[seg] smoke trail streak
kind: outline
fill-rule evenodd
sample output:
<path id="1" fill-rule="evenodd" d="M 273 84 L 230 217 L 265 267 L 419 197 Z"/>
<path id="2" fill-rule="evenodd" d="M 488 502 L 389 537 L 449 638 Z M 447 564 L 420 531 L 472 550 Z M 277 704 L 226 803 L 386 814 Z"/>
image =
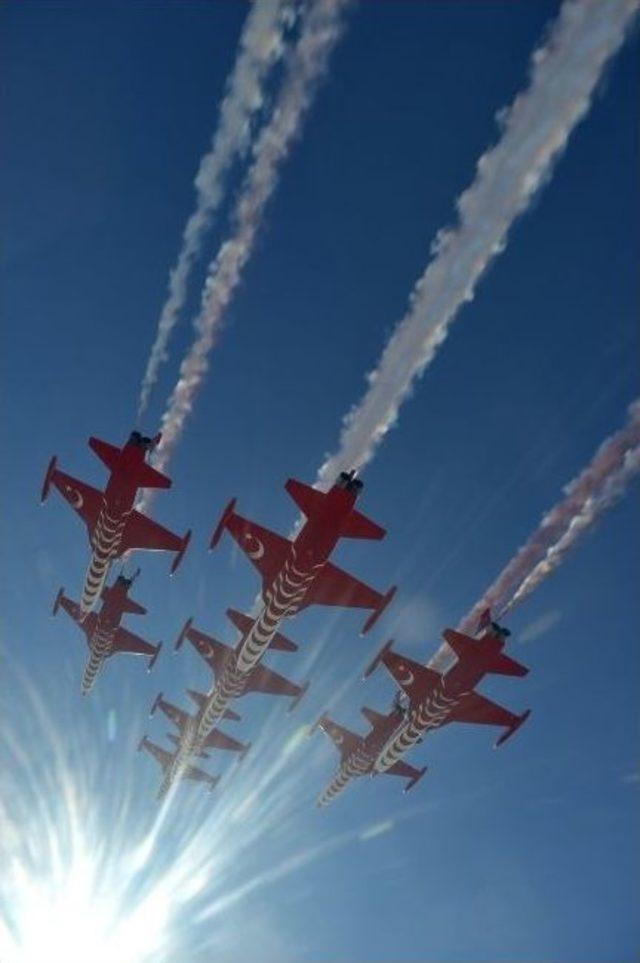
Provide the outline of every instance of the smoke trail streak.
<path id="1" fill-rule="evenodd" d="M 368 375 L 369 388 L 344 419 L 338 451 L 324 462 L 318 473 L 316 487 L 326 488 L 339 471 L 363 467 L 370 461 L 389 430 L 396 424 L 401 406 L 438 351 L 461 307 L 473 298 L 476 285 L 494 258 L 504 249 L 509 231 L 517 217 L 523 214 L 550 175 L 553 165 L 565 148 L 572 130 L 586 114 L 604 67 L 623 42 L 625 31 L 638 8 L 638 0 L 566 0 L 546 43 L 533 53 L 530 85 L 501 117 L 503 132 L 500 141 L 479 159 L 475 180 L 457 201 L 458 226 L 438 232 L 432 247 L 432 259 L 411 293 L 408 310 L 389 340 L 374 371 Z"/>
<path id="2" fill-rule="evenodd" d="M 197 196 L 196 206 L 184 228 L 181 247 L 175 264 L 170 273 L 167 298 L 161 310 L 157 331 L 141 386 L 137 416 L 139 421 L 145 412 L 162 363 L 167 359 L 167 344 L 185 303 L 190 273 L 200 254 L 202 242 L 224 197 L 225 179 L 236 157 L 244 155 L 250 146 L 252 123 L 263 107 L 265 100 L 265 84 L 271 71 L 285 52 L 284 34 L 294 15 L 295 0 L 255 0 L 247 17 L 241 36 L 238 55 L 219 110 L 220 118 L 210 149 L 202 158 L 195 181 Z"/>
<path id="3" fill-rule="evenodd" d="M 494 582 L 458 625 L 461 632 L 473 632 L 482 611 L 489 607 L 500 617 L 529 596 L 565 559 L 580 537 L 590 529 L 607 509 L 611 507 L 622 497 L 633 478 L 640 473 L 640 398 L 629 406 L 627 424 L 603 442 L 586 468 L 564 488 L 564 498 L 543 517 L 539 526 L 506 566 Z M 429 663 L 431 667 L 440 669 L 451 662 L 452 654 L 448 646 L 444 643 Z"/>
<path id="4" fill-rule="evenodd" d="M 253 152 L 253 160 L 234 212 L 235 231 L 222 245 L 215 260 L 211 263 L 203 293 L 200 313 L 193 324 L 198 334 L 181 365 L 179 378 L 162 419 L 162 439 L 157 450 L 157 467 L 161 470 L 166 466 L 179 439 L 209 365 L 208 356 L 217 339 L 227 305 L 240 281 L 242 272 L 252 252 L 265 207 L 278 183 L 281 165 L 286 159 L 326 67 L 329 56 L 342 31 L 341 16 L 350 0 L 315 0 L 304 14 L 299 37 L 287 65 L 287 72 L 269 122 L 261 132 Z"/>

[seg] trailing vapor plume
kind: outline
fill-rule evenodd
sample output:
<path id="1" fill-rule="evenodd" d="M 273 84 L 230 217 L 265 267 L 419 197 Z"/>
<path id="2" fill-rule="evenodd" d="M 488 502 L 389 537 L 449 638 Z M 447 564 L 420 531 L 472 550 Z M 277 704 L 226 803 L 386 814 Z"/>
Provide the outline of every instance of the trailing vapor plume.
<path id="1" fill-rule="evenodd" d="M 501 117 L 503 131 L 499 142 L 479 159 L 474 182 L 457 200 L 458 224 L 453 228 L 440 231 L 432 244 L 432 259 L 412 291 L 407 312 L 396 327 L 374 371 L 368 375 L 369 385 L 363 397 L 344 418 L 338 451 L 322 464 L 315 485 L 326 489 L 341 470 L 364 467 L 374 456 L 377 448 L 397 420 L 401 404 L 410 396 L 413 386 L 436 355 L 461 307 L 473 298 L 476 285 L 496 256 L 504 249 L 508 233 L 516 218 L 525 212 L 567 144 L 571 132 L 587 112 L 604 67 L 623 42 L 625 32 L 638 8 L 638 0 L 565 0 L 545 44 L 533 52 L 530 85 Z"/>
<path id="2" fill-rule="evenodd" d="M 261 132 L 253 150 L 253 160 L 235 208 L 233 233 L 221 246 L 209 269 L 203 292 L 200 312 L 194 322 L 197 336 L 182 362 L 179 376 L 162 419 L 162 439 L 158 448 L 157 466 L 161 471 L 168 463 L 209 366 L 208 356 L 217 339 L 224 317 L 224 313 L 241 279 L 243 269 L 250 258 L 266 205 L 278 183 L 281 165 L 285 161 L 325 70 L 329 56 L 342 31 L 342 15 L 350 0 L 315 0 L 306 10 L 302 18 L 299 37 L 288 59 L 285 76 L 269 121 Z"/>
<path id="3" fill-rule="evenodd" d="M 195 181 L 197 196 L 196 206 L 184 228 L 181 247 L 175 264 L 170 273 L 166 300 L 161 310 L 156 336 L 142 381 L 138 407 L 138 421 L 145 412 L 162 363 L 167 359 L 168 341 L 184 307 L 191 270 L 200 255 L 203 240 L 224 197 L 226 177 L 235 159 L 245 154 L 251 145 L 252 125 L 265 103 L 265 86 L 271 71 L 283 55 L 286 47 L 284 35 L 295 14 L 295 0 L 255 0 L 249 11 L 242 33 L 235 65 L 226 85 L 226 92 L 219 109 L 219 124 L 212 139 L 211 148 L 202 158 Z"/>
<path id="4" fill-rule="evenodd" d="M 498 618 L 526 599 L 563 562 L 580 538 L 590 530 L 600 517 L 624 495 L 630 482 L 640 473 L 640 399 L 630 404 L 627 424 L 603 442 L 586 468 L 564 488 L 564 498 L 545 515 L 536 530 L 508 563 L 495 581 L 459 624 L 459 631 L 474 633 L 480 613 L 489 606 Z M 447 645 L 443 643 L 429 665 L 439 667 L 451 660 L 451 653 Z"/>

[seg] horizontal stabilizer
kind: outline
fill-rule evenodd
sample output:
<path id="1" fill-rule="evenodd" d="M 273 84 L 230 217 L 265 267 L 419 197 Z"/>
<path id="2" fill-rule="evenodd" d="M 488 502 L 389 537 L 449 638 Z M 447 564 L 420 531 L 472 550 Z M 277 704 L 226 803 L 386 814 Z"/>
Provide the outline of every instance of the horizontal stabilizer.
<path id="1" fill-rule="evenodd" d="M 482 668 L 487 673 L 515 676 L 525 676 L 529 670 L 518 662 L 487 644 L 482 640 L 477 640 L 451 629 L 446 629 L 443 634 L 444 641 L 452 648 L 458 659 Z"/>
<path id="2" fill-rule="evenodd" d="M 290 478 L 285 485 L 286 490 L 306 517 L 310 518 L 317 514 L 321 511 L 326 495 L 322 492 L 306 484 Z"/>
<path id="3" fill-rule="evenodd" d="M 250 616 L 230 608 L 226 613 L 235 626 L 246 636 L 254 626 L 256 620 Z M 275 633 L 269 644 L 269 648 L 277 650 L 294 652 L 298 649 L 297 645 L 280 633 Z"/>
<path id="4" fill-rule="evenodd" d="M 380 713 L 365 706 L 360 709 L 363 715 L 371 725 L 373 728 L 387 721 L 387 716 Z"/>
<path id="5" fill-rule="evenodd" d="M 385 536 L 386 530 L 369 519 L 365 515 L 354 509 L 346 520 L 341 530 L 341 536 L 350 538 L 380 540 Z"/>
<path id="6" fill-rule="evenodd" d="M 167 489 L 172 486 L 172 480 L 165 475 L 146 463 L 142 463 L 137 470 L 136 483 L 140 488 L 156 488 Z"/>
<path id="7" fill-rule="evenodd" d="M 127 598 L 124 603 L 123 607 L 123 611 L 127 613 L 142 615 L 147 614 L 147 609 L 141 605 L 131 598 Z"/>
<path id="8" fill-rule="evenodd" d="M 112 472 L 117 470 L 120 462 L 121 450 L 120 448 L 93 436 L 89 438 L 89 446 L 108 469 Z"/>

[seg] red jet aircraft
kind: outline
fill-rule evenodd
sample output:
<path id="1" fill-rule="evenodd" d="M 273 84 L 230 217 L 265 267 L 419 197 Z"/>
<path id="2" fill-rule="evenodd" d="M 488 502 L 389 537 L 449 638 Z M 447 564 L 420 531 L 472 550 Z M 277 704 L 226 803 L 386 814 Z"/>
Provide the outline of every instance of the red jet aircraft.
<path id="1" fill-rule="evenodd" d="M 80 605 L 81 612 L 86 615 L 96 603 L 107 576 L 112 561 L 133 549 L 159 550 L 177 552 L 171 569 L 172 575 L 181 561 L 191 536 L 189 530 L 182 539 L 133 508 L 139 488 L 169 488 L 172 480 L 146 463 L 146 457 L 160 441 L 160 434 L 151 440 L 134 430 L 122 449 L 94 437 L 89 438 L 89 445 L 109 470 L 111 474 L 104 493 L 58 470 L 56 456 L 52 458 L 47 470 L 41 497 L 44 503 L 52 483 L 84 522 L 87 528 L 93 555 L 85 579 Z"/>
<path id="2" fill-rule="evenodd" d="M 230 608 L 226 614 L 243 634 L 235 649 L 192 627 L 192 619 L 187 620 L 175 644 L 176 651 L 182 646 L 185 638 L 189 640 L 213 672 L 216 679 L 220 679 L 229 663 L 233 664 L 237 652 L 254 623 L 254 619 Z M 278 673 L 262 665 L 258 665 L 242 678 L 242 687 L 234 693 L 234 699 L 249 692 L 254 692 L 291 697 L 293 701 L 289 707 L 291 713 L 307 690 L 308 682 L 301 686 L 290 681 Z M 285 651 L 296 651 L 297 645 L 279 633 L 275 633 L 269 644 L 270 649 Z M 220 714 L 223 716 L 230 711 L 226 709 Z"/>
<path id="3" fill-rule="evenodd" d="M 161 644 L 155 645 L 149 643 L 119 625 L 124 613 L 146 614 L 146 609 L 127 596 L 130 587 L 139 573 L 139 569 L 131 579 L 120 575 L 111 586 L 102 588 L 102 605 L 99 613 L 91 612 L 85 615 L 78 604 L 65 596 L 62 587 L 58 593 L 52 610 L 55 616 L 61 606 L 80 627 L 85 634 L 90 651 L 90 655 L 83 674 L 81 689 L 83 695 L 88 694 L 93 686 L 95 679 L 107 658 L 118 653 L 127 653 L 149 656 L 148 672 L 152 668 L 160 652 Z"/>
<path id="4" fill-rule="evenodd" d="M 395 586 L 383 595 L 332 564 L 328 558 L 341 537 L 380 540 L 386 534 L 384 530 L 355 509 L 355 502 L 364 484 L 351 473 L 342 472 L 336 483 L 327 494 L 293 479 L 287 481 L 285 488 L 308 520 L 293 542 L 234 513 L 235 498 L 228 504 L 212 537 L 210 547 L 215 547 L 226 528 L 262 576 L 265 613 L 254 627 L 255 644 L 259 645 L 263 637 L 272 633 L 281 619 L 292 616 L 310 604 L 318 604 L 373 609 L 363 629 L 363 634 L 373 626 L 393 597 Z"/>
<path id="5" fill-rule="evenodd" d="M 176 754 L 165 749 L 154 743 L 145 735 L 138 745 L 138 751 L 144 749 L 154 758 L 158 761 L 165 775 L 173 765 Z M 208 783 L 212 792 L 220 777 L 211 775 L 192 765 L 185 765 L 180 768 L 180 777 L 196 781 Z M 165 796 L 168 788 L 165 784 L 166 778 L 156 798 L 160 801 Z"/>
<path id="6" fill-rule="evenodd" d="M 199 724 L 198 738 L 202 739 L 228 703 L 245 687 L 246 677 L 257 665 L 283 619 L 292 616 L 311 603 L 373 609 L 362 631 L 371 629 L 395 594 L 395 586 L 383 595 L 327 561 L 340 537 L 382 539 L 386 531 L 363 515 L 353 507 L 364 484 L 351 473 L 342 472 L 330 492 L 325 493 L 290 478 L 284 486 L 308 520 L 293 542 L 235 514 L 235 499 L 228 504 L 211 539 L 211 549 L 218 543 L 224 530 L 228 530 L 262 575 L 264 607 L 236 650 L 234 659 L 226 660 L 223 673 L 218 679 Z"/>
<path id="7" fill-rule="evenodd" d="M 321 728 L 332 740 L 337 747 L 341 758 L 340 768 L 318 799 L 317 806 L 326 806 L 340 793 L 344 790 L 351 779 L 368 774 L 375 774 L 374 765 L 380 751 L 392 735 L 404 721 L 405 715 L 400 707 L 396 707 L 387 715 L 381 714 L 364 706 L 361 711 L 372 727 L 370 732 L 364 737 L 338 725 L 324 714 L 311 729 Z M 417 769 L 403 761 L 398 761 L 385 772 L 394 775 L 410 779 L 403 791 L 408 792 L 426 772 L 426 768 Z"/>
<path id="8" fill-rule="evenodd" d="M 178 745 L 189 730 L 193 731 L 196 723 L 195 717 L 164 699 L 161 692 L 155 699 L 149 714 L 153 716 L 158 708 L 162 711 L 165 716 L 177 727 L 180 735 L 177 741 Z M 244 744 L 217 729 L 213 729 L 208 735 L 203 745 L 203 750 L 216 748 L 240 753 L 243 759 L 250 748 L 250 744 Z M 237 714 L 227 712 L 227 718 L 233 718 Z"/>
<path id="9" fill-rule="evenodd" d="M 450 629 L 444 630 L 443 637 L 457 657 L 457 661 L 444 675 L 391 650 L 392 641 L 387 642 L 365 672 L 365 679 L 382 662 L 409 699 L 408 719 L 382 749 L 374 766 L 377 772 L 385 772 L 430 730 L 451 722 L 456 722 L 504 726 L 505 730 L 495 744 L 496 748 L 514 734 L 530 714 L 530 709 L 518 716 L 473 690 L 487 673 L 522 677 L 528 673 L 528 669 L 502 652 L 509 631 L 492 621 L 488 610 L 481 616 L 476 639 Z"/>

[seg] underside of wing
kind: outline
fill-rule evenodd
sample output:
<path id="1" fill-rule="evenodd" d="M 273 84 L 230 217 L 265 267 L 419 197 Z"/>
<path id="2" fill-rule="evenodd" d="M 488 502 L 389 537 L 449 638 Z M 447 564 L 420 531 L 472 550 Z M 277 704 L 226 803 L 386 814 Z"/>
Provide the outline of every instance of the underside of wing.
<path id="1" fill-rule="evenodd" d="M 242 752 L 247 748 L 244 744 L 214 727 L 205 739 L 204 745 L 208 748 L 216 748 L 231 751 Z"/>
<path id="2" fill-rule="evenodd" d="M 472 691 L 465 695 L 455 708 L 451 712 L 448 721 L 455 721 L 463 723 L 492 725 L 510 727 L 517 723 L 518 717 L 509 710 L 495 703 L 476 692 Z"/>
<path id="3" fill-rule="evenodd" d="M 375 609 L 381 605 L 383 598 L 381 594 L 367 585 L 331 563 L 326 562 L 312 583 L 303 601 L 303 606 L 314 604 L 360 608 Z"/>
<path id="4" fill-rule="evenodd" d="M 361 737 L 349 730 L 337 724 L 324 715 L 318 722 L 319 727 L 328 735 L 338 749 L 342 757 L 348 756 L 360 746 L 363 741 Z"/>
<path id="5" fill-rule="evenodd" d="M 147 642 L 138 636 L 124 628 L 120 627 L 116 632 L 113 639 L 113 653 L 117 652 L 153 656 L 157 650 L 157 647 Z"/>
<path id="6" fill-rule="evenodd" d="M 56 469 L 51 476 L 51 481 L 68 503 L 81 518 L 87 527 L 90 534 L 94 529 L 103 504 L 103 493 L 89 485 L 67 474 Z"/>
<path id="7" fill-rule="evenodd" d="M 300 694 L 301 687 L 293 683 L 277 673 L 269 669 L 262 665 L 259 665 L 251 671 L 247 684 L 247 691 L 261 692 L 266 694 L 279 695 L 294 697 Z"/>
<path id="8" fill-rule="evenodd" d="M 271 583 L 283 566 L 291 546 L 289 540 L 234 513 L 227 522 L 226 527 L 241 549 L 261 574 L 265 587 Z"/>
<path id="9" fill-rule="evenodd" d="M 390 649 L 383 655 L 381 660 L 387 670 L 413 703 L 422 699 L 434 689 L 441 681 L 441 676 L 433 670 Z"/>
<path id="10" fill-rule="evenodd" d="M 189 628 L 186 635 L 196 650 L 207 663 L 217 678 L 222 674 L 226 660 L 233 650 L 211 637 L 193 628 Z"/>
<path id="11" fill-rule="evenodd" d="M 405 778 L 414 779 L 419 777 L 421 773 L 417 768 L 401 760 L 397 760 L 390 768 L 385 770 L 386 774 L 399 776 Z"/>
<path id="12" fill-rule="evenodd" d="M 121 553 L 133 549 L 140 549 L 156 551 L 162 551 L 179 552 L 183 549 L 185 540 L 162 526 L 145 515 L 133 510 L 127 519 L 120 548 Z"/>

